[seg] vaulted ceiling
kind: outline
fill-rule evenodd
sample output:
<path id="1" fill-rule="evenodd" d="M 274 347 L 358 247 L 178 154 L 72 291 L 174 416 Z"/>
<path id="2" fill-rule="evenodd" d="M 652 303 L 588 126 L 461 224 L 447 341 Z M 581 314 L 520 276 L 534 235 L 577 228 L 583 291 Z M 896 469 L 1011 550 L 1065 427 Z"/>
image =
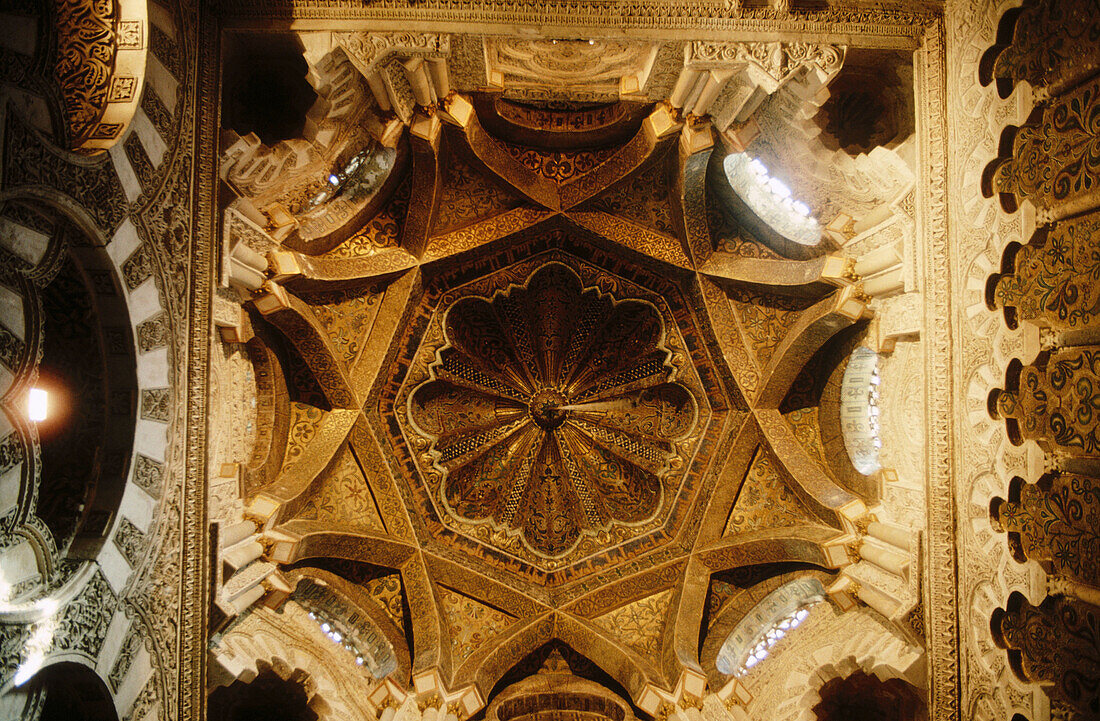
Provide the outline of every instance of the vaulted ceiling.
<path id="1" fill-rule="evenodd" d="M 247 302 L 236 333 L 255 368 L 258 432 L 251 461 L 241 470 L 247 517 L 262 525 L 265 558 L 279 567 L 296 599 L 342 629 L 375 677 L 400 681 L 432 668 L 446 689 L 474 688 L 482 700 L 517 667 L 558 647 L 583 656 L 642 709 L 689 676 L 723 686 L 714 661 L 730 630 L 748 609 L 727 609 L 738 591 L 801 577 L 828 584 L 859 556 L 848 547 L 879 495 L 878 470 L 855 471 L 841 434 L 840 381 L 873 313 L 854 263 L 838 252 L 845 235 L 827 234 L 764 190 L 738 193 L 727 162 L 739 135 L 717 133 L 702 112 L 726 113 L 729 128 L 750 127 L 753 109 L 763 104 L 776 122 L 795 123 L 815 110 L 794 88 L 821 89 L 843 64 L 844 47 L 763 44 L 757 59 L 747 47 L 684 50 L 654 78 L 661 42 L 482 39 L 489 78 L 499 74 L 503 90 L 454 93 L 478 74 L 454 59 L 474 39 L 452 36 L 448 60 L 438 38 L 347 36 L 310 71 L 322 98 L 308 114 L 314 140 L 284 140 L 272 150 L 252 136 L 227 138 L 222 174 L 238 198 L 227 209 L 232 281 Z M 806 224 L 812 238 L 795 240 L 780 217 L 785 211 Z M 394 136 L 385 128 L 405 111 L 410 132 Z M 264 253 L 270 261 L 249 281 L 250 257 Z M 387 69 L 386 51 L 404 63 L 396 74 Z M 840 180 L 834 202 L 851 190 Z"/>

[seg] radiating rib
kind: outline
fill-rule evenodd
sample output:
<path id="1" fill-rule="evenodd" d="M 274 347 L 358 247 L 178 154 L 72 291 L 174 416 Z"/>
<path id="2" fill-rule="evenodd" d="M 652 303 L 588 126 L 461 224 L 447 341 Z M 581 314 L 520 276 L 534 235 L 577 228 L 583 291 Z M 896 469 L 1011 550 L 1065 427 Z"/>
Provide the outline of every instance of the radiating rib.
<path id="1" fill-rule="evenodd" d="M 625 392 L 658 386 L 666 382 L 670 374 L 665 362 L 666 352 L 654 349 L 648 354 L 637 357 L 634 364 L 617 374 L 596 378 L 590 386 L 572 395 L 572 403 L 585 403 L 610 398 Z"/>
<path id="2" fill-rule="evenodd" d="M 567 393 L 572 396 L 607 378 L 616 376 L 637 365 L 639 355 L 644 353 L 648 357 L 661 338 L 662 328 L 661 320 L 652 306 L 636 301 L 625 301 L 614 306 L 606 321 L 596 334 L 594 343 L 590 345 L 586 356 L 568 382 Z"/>
<path id="3" fill-rule="evenodd" d="M 553 264 L 544 267 L 532 278 L 528 286 L 527 322 L 533 333 L 536 360 L 538 364 L 540 377 L 547 386 L 557 386 L 562 364 L 582 308 L 579 304 L 581 299 L 582 291 L 580 280 L 576 274 L 564 266 Z"/>
<path id="4" fill-rule="evenodd" d="M 680 384 L 664 383 L 657 386 L 635 390 L 598 400 L 575 403 L 563 407 L 572 416 L 583 419 L 591 423 L 656 440 L 671 441 L 682 437 L 688 433 L 694 425 L 696 409 L 690 393 Z"/>
<path id="5" fill-rule="evenodd" d="M 539 432 L 531 423 L 523 423 L 517 430 L 479 455 L 475 460 L 449 471 L 444 484 L 444 492 L 448 503 L 457 515 L 476 521 L 490 516 L 503 507 L 513 483 L 526 483 L 526 478 L 519 477 L 529 446 L 538 440 Z"/>
<path id="6" fill-rule="evenodd" d="M 528 393 L 514 387 L 502 379 L 483 370 L 466 356 L 451 348 L 446 348 L 441 353 L 441 363 L 432 369 L 435 377 L 469 389 L 522 401 L 529 397 Z"/>
<path id="7" fill-rule="evenodd" d="M 455 303 L 448 312 L 445 321 L 445 331 L 448 341 L 472 363 L 489 374 L 499 378 L 516 388 L 530 393 L 534 391 L 534 386 L 490 303 L 480 298 L 464 298 Z"/>
<path id="8" fill-rule="evenodd" d="M 552 557 L 563 555 L 573 547 L 579 537 L 582 521 L 578 512 L 583 504 L 575 501 L 575 489 L 565 480 L 568 476 L 563 467 L 561 454 L 551 434 L 544 434 L 544 441 L 525 490 L 522 503 L 516 515 L 515 524 L 522 529 L 527 544 L 540 553 Z"/>
<path id="9" fill-rule="evenodd" d="M 595 444 L 586 436 L 569 427 L 562 427 L 561 439 L 569 448 L 570 452 L 565 458 L 574 478 L 579 477 L 588 488 L 588 495 L 596 499 L 600 507 L 600 515 L 608 521 L 639 522 L 651 517 L 656 510 L 660 497 L 660 483 L 656 476 Z"/>
<path id="10" fill-rule="evenodd" d="M 597 334 L 611 312 L 612 302 L 610 298 L 600 295 L 596 289 L 591 288 L 584 291 L 580 297 L 578 306 L 574 311 L 574 320 L 573 331 L 568 345 L 564 352 L 564 358 L 555 384 L 560 387 L 576 374 L 579 365 L 588 355 L 589 349 L 596 341 Z"/>
<path id="11" fill-rule="evenodd" d="M 440 438 L 455 434 L 465 435 L 497 425 L 513 423 L 526 412 L 525 406 L 517 401 L 439 380 L 422 385 L 414 392 L 410 406 L 411 417 L 419 429 L 431 436 Z"/>
<path id="12" fill-rule="evenodd" d="M 590 444 L 603 448 L 613 454 L 658 476 L 667 470 L 668 455 L 672 452 L 671 444 L 663 441 L 655 441 L 631 434 L 626 434 L 608 427 L 588 423 L 583 420 L 575 418 L 568 421 L 572 428 L 586 436 Z"/>
<path id="13" fill-rule="evenodd" d="M 438 458 L 439 465 L 449 472 L 477 462 L 480 458 L 502 442 L 507 443 L 515 432 L 530 424 L 525 417 L 508 426 L 502 425 L 467 434 L 456 434 L 435 442 L 432 447 Z"/>
<path id="14" fill-rule="evenodd" d="M 535 389 L 545 385 L 539 374 L 529 318 L 527 314 L 526 301 L 523 288 L 517 288 L 507 295 L 498 296 L 492 304 L 502 326 L 506 331 L 508 338 L 522 364 L 522 370 Z"/>

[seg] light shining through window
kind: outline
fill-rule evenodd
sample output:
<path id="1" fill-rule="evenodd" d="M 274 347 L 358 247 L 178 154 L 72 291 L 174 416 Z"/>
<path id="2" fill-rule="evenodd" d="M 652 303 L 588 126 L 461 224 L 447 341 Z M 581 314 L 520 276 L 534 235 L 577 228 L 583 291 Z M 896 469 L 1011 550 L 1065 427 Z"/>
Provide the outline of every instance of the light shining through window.
<path id="1" fill-rule="evenodd" d="M 790 188 L 780 180 L 771 176 L 765 164 L 757 158 L 752 158 L 745 153 L 732 153 L 725 158 L 723 166 L 730 186 L 742 201 L 746 203 L 756 215 L 778 233 L 790 240 L 805 245 L 816 245 L 820 241 L 821 229 L 816 219 L 811 216 L 811 211 L 808 205 L 794 197 Z"/>
<path id="2" fill-rule="evenodd" d="M 362 667 L 367 662 L 364 657 L 350 640 L 346 638 L 345 634 L 337 628 L 335 623 L 314 611 L 308 612 L 309 618 L 315 621 L 324 635 L 328 637 L 334 644 L 341 647 L 350 654 L 354 656 L 356 665 Z"/>
<path id="3" fill-rule="evenodd" d="M 29 419 L 33 422 L 41 422 L 46 420 L 48 411 L 48 392 L 39 388 L 31 388 L 28 395 L 28 413 Z"/>
<path id="4" fill-rule="evenodd" d="M 802 607 L 772 625 L 765 632 L 750 650 L 741 664 L 732 674 L 739 677 L 746 675 L 747 671 L 765 659 L 769 654 L 772 648 L 789 633 L 799 626 L 809 616 L 809 607 Z"/>

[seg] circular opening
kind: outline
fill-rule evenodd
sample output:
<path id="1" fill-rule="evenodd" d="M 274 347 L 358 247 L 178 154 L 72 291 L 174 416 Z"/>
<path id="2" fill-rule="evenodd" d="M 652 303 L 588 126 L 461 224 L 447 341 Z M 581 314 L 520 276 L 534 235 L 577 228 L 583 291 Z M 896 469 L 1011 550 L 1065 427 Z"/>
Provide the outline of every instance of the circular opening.
<path id="1" fill-rule="evenodd" d="M 802 578 L 792 581 L 773 591 L 755 606 L 738 624 L 725 640 L 716 658 L 715 665 L 718 671 L 725 675 L 744 676 L 770 654 L 772 648 L 804 622 L 809 616 L 811 607 L 824 600 L 824 588 L 819 580 Z"/>

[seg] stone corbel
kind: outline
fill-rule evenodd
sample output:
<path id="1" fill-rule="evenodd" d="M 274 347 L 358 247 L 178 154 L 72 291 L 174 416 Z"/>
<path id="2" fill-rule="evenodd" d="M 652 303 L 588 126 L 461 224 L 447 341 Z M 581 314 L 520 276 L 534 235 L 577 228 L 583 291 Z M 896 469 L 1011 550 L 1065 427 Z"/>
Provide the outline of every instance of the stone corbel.
<path id="1" fill-rule="evenodd" d="M 268 268 L 267 259 L 260 253 L 254 250 L 242 240 L 238 240 L 230 249 L 227 266 L 227 280 L 231 286 L 247 293 L 254 293 L 260 291 L 267 278 L 266 272 Z"/>
<path id="2" fill-rule="evenodd" d="M 911 617 L 915 613 L 920 613 L 920 536 L 918 532 L 890 523 L 880 521 L 875 513 L 867 512 L 850 520 L 852 529 L 844 548 L 849 558 L 836 581 L 829 587 L 828 592 L 835 605 L 842 611 L 850 610 L 858 600 L 870 607 L 895 624 L 901 632 L 914 643 L 924 643 Z M 922 618 L 917 625 L 923 626 Z"/>
<path id="3" fill-rule="evenodd" d="M 841 69 L 846 52 L 845 46 L 793 42 L 722 42 L 696 41 L 686 46 L 684 68 L 673 92 L 676 107 L 687 107 L 686 111 L 696 115 L 708 113 L 714 117 L 718 128 L 725 132 L 732 124 L 745 122 L 765 98 L 786 85 L 796 83 L 796 95 L 808 98 L 818 93 Z"/>
<path id="4" fill-rule="evenodd" d="M 386 678 L 367 698 L 378 711 L 379 721 L 392 721 L 396 716 L 408 714 L 423 721 L 464 721 L 480 711 L 485 705 L 485 699 L 474 684 L 454 690 L 447 688 L 439 671 L 434 668 L 412 675 L 413 688 L 407 690 L 391 678 Z"/>
<path id="5" fill-rule="evenodd" d="M 699 119 L 693 119 L 683 125 L 680 138 L 680 145 L 684 155 L 693 155 L 714 146 L 714 135 L 710 123 Z"/>
<path id="6" fill-rule="evenodd" d="M 680 118 L 678 110 L 669 103 L 659 103 L 643 122 L 643 128 L 652 143 L 681 130 L 683 123 Z"/>
<path id="7" fill-rule="evenodd" d="M 335 40 L 343 48 L 349 59 L 366 81 L 379 108 L 386 117 L 383 136 L 392 137 L 395 115 L 407 122 L 415 122 L 407 103 L 394 87 L 394 82 L 401 84 L 407 82 L 416 108 L 433 110 L 451 91 L 446 59 L 450 53 L 449 35 L 431 33 L 383 32 L 334 33 Z M 391 74 L 389 62 L 396 58 L 400 63 L 402 80 Z"/>
<path id="8" fill-rule="evenodd" d="M 860 278 L 855 269 L 855 260 L 836 254 L 830 254 L 825 257 L 820 276 L 822 281 L 838 287 L 845 287 L 859 281 Z"/>
<path id="9" fill-rule="evenodd" d="M 637 700 L 638 707 L 655 718 L 673 721 L 702 721 L 702 700 L 706 694 L 707 686 L 706 677 L 696 669 L 684 668 L 675 687 L 671 692 L 647 682 L 639 694 Z"/>
<path id="10" fill-rule="evenodd" d="M 474 115 L 474 108 L 469 99 L 462 95 L 452 92 L 442 98 L 438 114 L 441 120 L 448 123 L 464 129 L 468 127 Z"/>
<path id="11" fill-rule="evenodd" d="M 259 534 L 259 523 L 246 519 L 232 524 L 219 524 L 216 572 L 216 589 L 214 603 L 226 618 L 232 618 L 244 612 L 260 600 L 286 586 L 285 581 L 281 584 L 274 564 L 262 559 L 265 547 Z"/>
<path id="12" fill-rule="evenodd" d="M 736 678 L 732 678 L 714 695 L 724 705 L 728 715 L 736 721 L 749 721 L 749 716 L 746 710 L 753 699 L 751 692 Z"/>
<path id="13" fill-rule="evenodd" d="M 287 280 L 302 276 L 302 269 L 298 254 L 292 251 L 277 250 L 269 252 L 266 259 L 269 273 L 272 281 L 281 283 Z"/>

